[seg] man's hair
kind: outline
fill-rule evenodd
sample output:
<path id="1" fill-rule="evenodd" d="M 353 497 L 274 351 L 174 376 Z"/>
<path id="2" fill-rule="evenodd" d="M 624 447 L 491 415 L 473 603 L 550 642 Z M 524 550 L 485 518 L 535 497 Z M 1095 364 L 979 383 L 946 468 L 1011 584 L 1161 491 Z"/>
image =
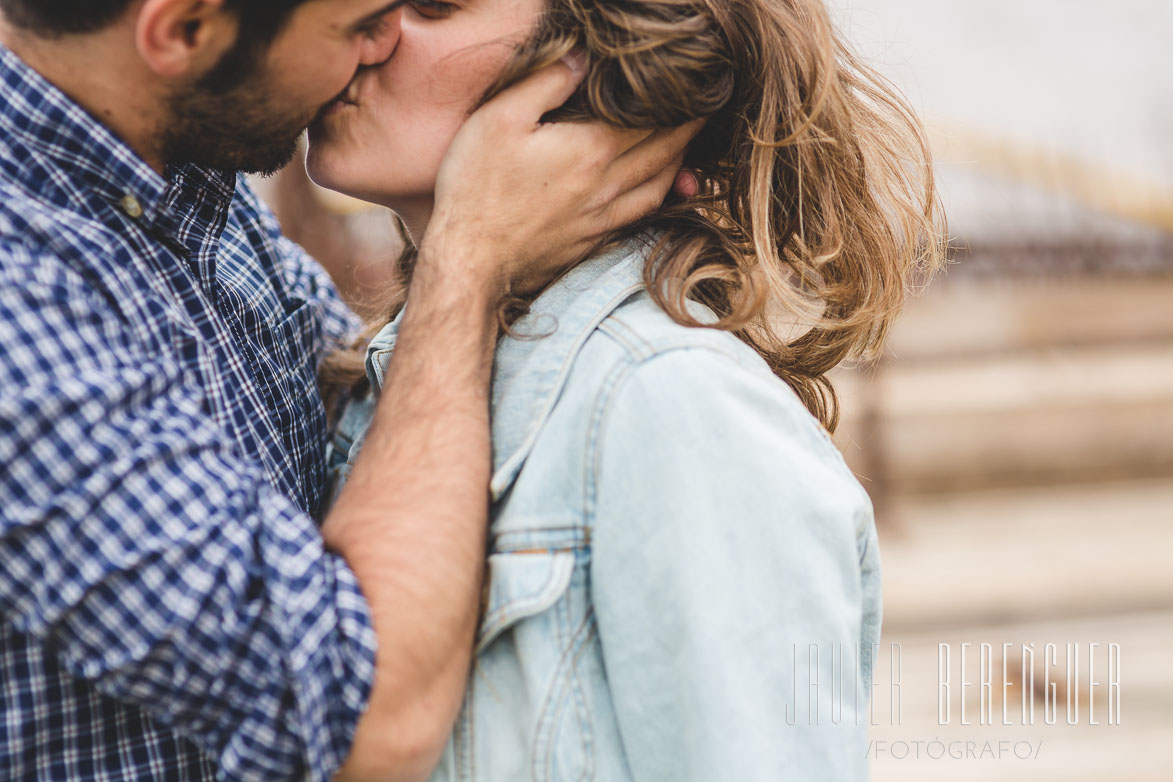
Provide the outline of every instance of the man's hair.
<path id="1" fill-rule="evenodd" d="M 134 0 L 0 0 L 0 8 L 9 24 L 42 37 L 59 37 L 65 35 L 95 32 L 111 24 L 129 8 Z M 269 43 L 294 10 L 308 0 L 268 0 L 262 3 L 251 0 L 227 0 L 226 7 L 238 14 L 241 21 L 241 38 L 256 43 Z"/>

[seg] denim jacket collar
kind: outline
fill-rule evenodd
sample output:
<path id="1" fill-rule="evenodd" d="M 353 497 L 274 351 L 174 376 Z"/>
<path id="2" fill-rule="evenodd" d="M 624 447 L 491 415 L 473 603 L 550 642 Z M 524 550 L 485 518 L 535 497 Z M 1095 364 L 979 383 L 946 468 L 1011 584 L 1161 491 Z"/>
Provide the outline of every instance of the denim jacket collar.
<path id="1" fill-rule="evenodd" d="M 612 311 L 644 288 L 643 271 L 652 239 L 642 235 L 583 263 L 556 281 L 532 305 L 530 313 L 513 324 L 514 335 L 501 338 L 495 357 L 492 397 L 493 474 L 490 485 L 493 502 L 501 498 L 514 481 L 558 398 L 578 354 L 589 335 Z M 373 339 L 368 348 L 366 365 L 368 377 L 377 394 L 382 387 L 385 370 L 396 341 L 402 312 Z"/>

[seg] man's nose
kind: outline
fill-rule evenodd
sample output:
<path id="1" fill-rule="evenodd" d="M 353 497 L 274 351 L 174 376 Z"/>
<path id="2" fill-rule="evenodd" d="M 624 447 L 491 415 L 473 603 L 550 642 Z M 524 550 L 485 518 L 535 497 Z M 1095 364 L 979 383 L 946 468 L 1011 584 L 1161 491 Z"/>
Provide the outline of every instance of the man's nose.
<path id="1" fill-rule="evenodd" d="M 390 58 L 396 47 L 400 36 L 400 23 L 401 11 L 397 9 L 384 16 L 378 27 L 365 37 L 360 55 L 360 64 L 366 66 L 381 64 Z"/>

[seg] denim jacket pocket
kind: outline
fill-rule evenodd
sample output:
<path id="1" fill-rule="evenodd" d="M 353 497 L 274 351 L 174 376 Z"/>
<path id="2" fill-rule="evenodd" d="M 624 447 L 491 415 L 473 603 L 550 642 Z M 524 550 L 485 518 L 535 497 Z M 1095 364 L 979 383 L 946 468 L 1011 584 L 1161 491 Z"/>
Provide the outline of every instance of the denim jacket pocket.
<path id="1" fill-rule="evenodd" d="M 570 585 L 575 565 L 575 555 L 573 551 L 492 553 L 488 559 L 488 574 L 489 592 L 484 617 L 478 635 L 476 654 L 480 653 L 503 632 L 521 620 L 547 610 L 559 600 Z"/>

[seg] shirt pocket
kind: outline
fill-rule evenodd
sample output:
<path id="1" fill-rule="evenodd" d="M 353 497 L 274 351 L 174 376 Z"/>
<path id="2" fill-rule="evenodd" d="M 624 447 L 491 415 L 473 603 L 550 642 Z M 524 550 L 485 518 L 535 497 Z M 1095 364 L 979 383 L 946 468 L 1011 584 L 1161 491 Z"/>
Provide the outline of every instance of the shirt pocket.
<path id="1" fill-rule="evenodd" d="M 476 652 L 480 653 L 505 631 L 519 622 L 547 611 L 565 594 L 571 582 L 576 562 L 574 550 L 536 552 L 503 552 L 490 554 L 487 565 L 487 596 L 484 616 L 478 635 Z"/>
<path id="2" fill-rule="evenodd" d="M 316 360 L 321 328 L 319 308 L 312 303 L 302 302 L 295 307 L 286 311 L 281 319 L 271 328 L 272 342 L 276 347 L 280 348 L 279 355 L 293 360 L 287 363 L 290 370 L 296 372 L 303 371 L 306 366 L 310 367 L 310 375 L 316 374 Z"/>

